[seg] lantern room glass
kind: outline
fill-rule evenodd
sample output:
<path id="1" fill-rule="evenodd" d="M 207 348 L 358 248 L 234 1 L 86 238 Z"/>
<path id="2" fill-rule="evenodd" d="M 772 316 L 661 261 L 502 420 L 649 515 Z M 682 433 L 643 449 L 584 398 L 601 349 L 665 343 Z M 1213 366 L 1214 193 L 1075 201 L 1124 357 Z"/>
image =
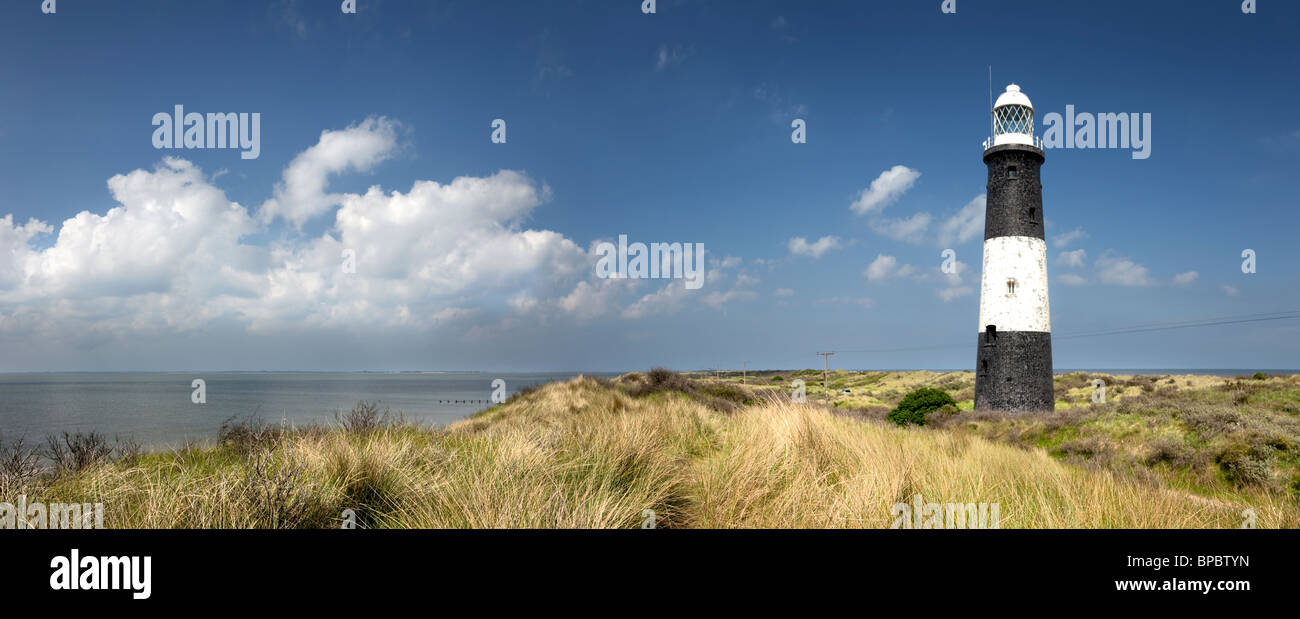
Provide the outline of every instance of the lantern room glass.
<path id="1" fill-rule="evenodd" d="M 1025 106 L 1015 105 L 1005 105 L 994 110 L 995 124 L 995 134 L 1000 135 L 1010 133 L 1033 135 L 1033 110 Z"/>

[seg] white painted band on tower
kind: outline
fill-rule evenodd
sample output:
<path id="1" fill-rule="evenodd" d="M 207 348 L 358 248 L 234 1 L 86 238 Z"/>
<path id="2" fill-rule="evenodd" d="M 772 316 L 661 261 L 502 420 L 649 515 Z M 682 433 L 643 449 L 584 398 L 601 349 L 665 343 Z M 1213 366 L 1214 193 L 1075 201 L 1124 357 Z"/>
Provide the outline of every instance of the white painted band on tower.
<path id="1" fill-rule="evenodd" d="M 984 331 L 988 325 L 995 325 L 997 331 L 1050 332 L 1050 313 L 1048 295 L 1045 240 L 1039 238 L 1022 236 L 1004 236 L 987 239 L 984 244 L 981 294 L 978 332 Z"/>

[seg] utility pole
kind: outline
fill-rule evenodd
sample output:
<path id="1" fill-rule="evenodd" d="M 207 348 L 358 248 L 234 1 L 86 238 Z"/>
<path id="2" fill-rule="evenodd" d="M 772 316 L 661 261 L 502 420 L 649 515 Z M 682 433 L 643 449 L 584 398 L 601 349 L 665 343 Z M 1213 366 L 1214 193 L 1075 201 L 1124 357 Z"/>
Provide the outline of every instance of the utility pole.
<path id="1" fill-rule="evenodd" d="M 836 354 L 833 352 L 820 352 L 816 354 L 824 357 L 824 376 L 823 385 L 825 389 L 825 396 L 828 405 L 830 400 L 829 396 L 830 390 L 828 378 L 828 370 L 829 356 Z"/>

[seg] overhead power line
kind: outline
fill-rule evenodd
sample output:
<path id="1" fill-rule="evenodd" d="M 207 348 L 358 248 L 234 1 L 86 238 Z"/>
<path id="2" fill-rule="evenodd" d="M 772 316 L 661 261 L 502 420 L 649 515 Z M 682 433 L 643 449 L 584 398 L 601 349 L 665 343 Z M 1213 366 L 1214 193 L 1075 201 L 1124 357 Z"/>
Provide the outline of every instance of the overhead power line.
<path id="1" fill-rule="evenodd" d="M 1300 319 L 1300 309 L 1293 310 L 1186 320 L 1142 323 L 1125 327 L 1120 327 L 1095 331 L 1060 334 L 1053 334 L 1053 340 L 1077 339 L 1168 330 L 1293 319 Z M 936 345 L 913 347 L 862 349 L 842 349 L 834 351 L 840 353 L 880 353 L 921 351 L 966 348 L 974 346 L 974 341 L 958 344 Z"/>

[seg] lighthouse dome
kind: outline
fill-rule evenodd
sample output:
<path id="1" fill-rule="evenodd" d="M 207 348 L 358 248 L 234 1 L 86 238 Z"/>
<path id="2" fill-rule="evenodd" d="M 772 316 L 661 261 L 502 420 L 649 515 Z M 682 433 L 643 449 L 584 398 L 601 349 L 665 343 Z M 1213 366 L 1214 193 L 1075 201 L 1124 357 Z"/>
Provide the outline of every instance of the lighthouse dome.
<path id="1" fill-rule="evenodd" d="M 1033 109 L 1030 99 L 1023 93 L 1018 85 L 1014 84 L 1007 85 L 1006 91 L 999 96 L 994 106 L 994 109 L 1009 105 L 1017 105 Z"/>
<path id="2" fill-rule="evenodd" d="M 997 98 L 993 111 L 993 141 L 991 146 L 1011 144 L 1035 145 L 1034 130 L 1034 110 L 1031 101 L 1016 84 L 1009 84 L 1004 92 Z"/>

